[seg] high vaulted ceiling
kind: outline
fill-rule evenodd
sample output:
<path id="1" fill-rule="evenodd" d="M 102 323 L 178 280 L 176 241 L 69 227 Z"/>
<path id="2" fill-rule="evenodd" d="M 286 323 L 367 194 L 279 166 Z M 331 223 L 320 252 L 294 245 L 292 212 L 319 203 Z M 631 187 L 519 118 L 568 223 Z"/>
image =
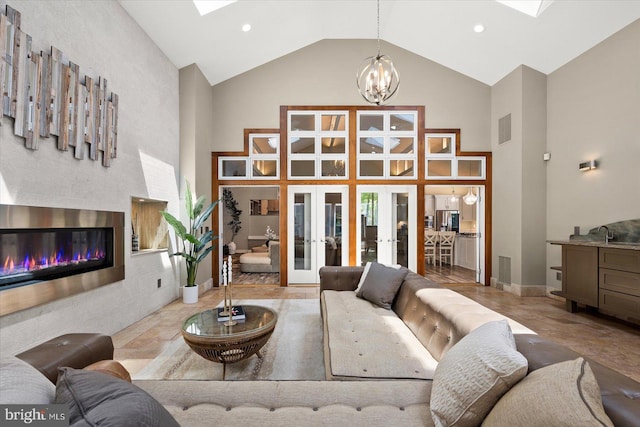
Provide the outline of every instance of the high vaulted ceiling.
<path id="1" fill-rule="evenodd" d="M 492 0 L 382 0 L 380 6 L 380 37 L 384 40 L 490 85 L 495 83 L 522 63 L 547 75 L 640 17 L 640 0 L 555 0 L 536 19 Z M 323 39 L 376 39 L 376 2 L 372 0 L 241 0 L 201 17 L 191 0 L 118 0 L 122 5 L 179 69 L 195 62 L 213 85 Z M 472 29 L 478 22 L 485 26 L 485 32 L 477 33 Z M 241 27 L 248 22 L 252 27 L 251 31 L 243 32 Z M 354 68 L 365 58 L 354 58 Z M 372 41 L 372 56 L 377 45 Z"/>

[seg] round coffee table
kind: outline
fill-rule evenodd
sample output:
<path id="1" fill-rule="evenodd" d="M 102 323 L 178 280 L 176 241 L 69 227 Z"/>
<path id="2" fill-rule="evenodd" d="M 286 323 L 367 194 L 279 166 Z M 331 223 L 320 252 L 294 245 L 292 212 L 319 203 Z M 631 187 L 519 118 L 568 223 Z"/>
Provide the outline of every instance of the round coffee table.
<path id="1" fill-rule="evenodd" d="M 226 369 L 226 364 L 241 361 L 255 354 L 261 359 L 260 350 L 268 340 L 273 332 L 277 321 L 277 313 L 270 308 L 252 305 L 242 305 L 245 311 L 246 319 L 238 320 L 236 325 L 226 327 L 223 322 L 217 320 L 217 309 L 207 310 L 196 314 L 186 319 L 182 326 L 182 334 L 185 341 L 194 352 L 208 360 L 224 364 L 223 373 L 223 379 Z"/>

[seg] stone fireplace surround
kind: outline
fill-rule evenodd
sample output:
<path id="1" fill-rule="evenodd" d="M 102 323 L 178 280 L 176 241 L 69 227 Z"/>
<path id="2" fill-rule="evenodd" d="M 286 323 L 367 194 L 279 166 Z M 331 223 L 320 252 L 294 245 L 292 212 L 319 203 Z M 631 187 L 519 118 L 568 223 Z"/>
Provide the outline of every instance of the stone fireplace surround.
<path id="1" fill-rule="evenodd" d="M 113 232 L 113 237 L 109 245 L 111 250 L 109 266 L 96 270 L 85 272 L 81 272 L 50 280 L 38 281 L 21 286 L 4 289 L 0 288 L 0 317 L 8 314 L 47 303 L 124 279 L 124 212 L 117 212 L 8 205 L 0 205 L 0 231 L 62 229 L 104 228 Z"/>

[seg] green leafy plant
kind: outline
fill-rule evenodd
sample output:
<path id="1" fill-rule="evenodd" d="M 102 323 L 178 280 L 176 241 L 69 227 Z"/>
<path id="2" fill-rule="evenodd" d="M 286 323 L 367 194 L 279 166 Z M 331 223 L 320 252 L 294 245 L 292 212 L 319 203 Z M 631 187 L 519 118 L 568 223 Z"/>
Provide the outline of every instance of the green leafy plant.
<path id="1" fill-rule="evenodd" d="M 233 242 L 235 237 L 240 231 L 241 227 L 240 215 L 242 214 L 242 210 L 237 208 L 238 203 L 235 199 L 231 190 L 226 187 L 223 191 L 223 200 L 225 208 L 229 213 L 232 219 L 227 224 L 230 228 L 232 233 L 231 242 Z"/>
<path id="2" fill-rule="evenodd" d="M 182 250 L 172 254 L 175 256 L 182 256 L 185 260 L 187 272 L 187 287 L 194 287 L 198 269 L 199 263 L 205 259 L 214 248 L 213 241 L 217 239 L 217 235 L 214 236 L 212 230 L 202 233 L 198 231 L 208 219 L 219 201 L 215 201 L 205 208 L 205 196 L 200 196 L 194 204 L 189 182 L 187 180 L 185 198 L 186 210 L 189 221 L 187 226 L 168 212 L 162 210 L 161 214 L 167 222 L 174 230 L 177 236 L 182 242 Z"/>

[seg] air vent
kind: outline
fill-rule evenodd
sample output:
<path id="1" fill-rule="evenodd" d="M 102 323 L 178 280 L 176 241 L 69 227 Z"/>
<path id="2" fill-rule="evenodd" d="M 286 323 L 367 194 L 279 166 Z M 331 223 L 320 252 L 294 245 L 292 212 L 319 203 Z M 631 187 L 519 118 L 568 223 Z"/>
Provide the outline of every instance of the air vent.
<path id="1" fill-rule="evenodd" d="M 504 284 L 511 284 L 511 259 L 512 258 L 508 257 L 498 256 L 499 262 L 498 282 Z"/>
<path id="2" fill-rule="evenodd" d="M 511 114 L 507 114 L 507 115 L 499 119 L 499 144 L 502 144 L 511 140 Z"/>

